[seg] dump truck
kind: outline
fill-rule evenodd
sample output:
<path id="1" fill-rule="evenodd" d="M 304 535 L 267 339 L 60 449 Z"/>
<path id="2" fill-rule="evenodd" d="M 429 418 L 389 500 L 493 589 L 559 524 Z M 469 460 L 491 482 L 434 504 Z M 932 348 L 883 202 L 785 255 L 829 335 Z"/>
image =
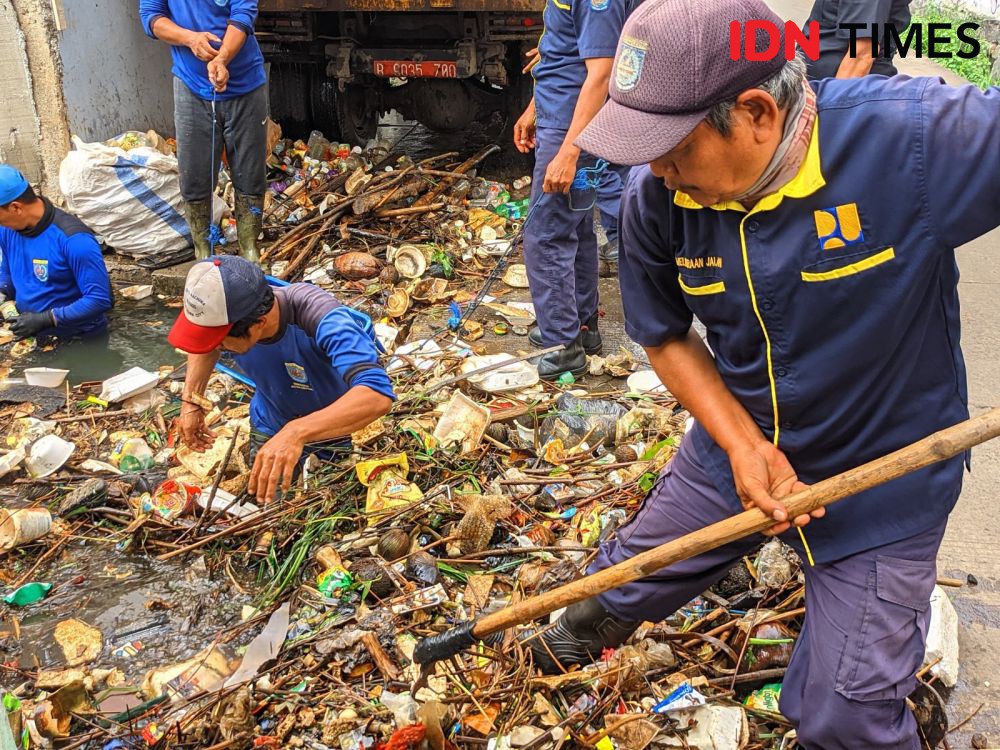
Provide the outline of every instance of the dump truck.
<path id="1" fill-rule="evenodd" d="M 531 75 L 522 73 L 526 53 L 537 45 L 542 29 L 543 0 L 260 0 L 256 32 L 269 69 L 269 87 L 272 115 L 288 133 L 303 134 L 317 128 L 329 138 L 361 145 L 374 136 L 380 115 L 392 110 L 437 132 L 460 132 L 476 122 L 499 135 L 508 133 L 531 97 Z"/>

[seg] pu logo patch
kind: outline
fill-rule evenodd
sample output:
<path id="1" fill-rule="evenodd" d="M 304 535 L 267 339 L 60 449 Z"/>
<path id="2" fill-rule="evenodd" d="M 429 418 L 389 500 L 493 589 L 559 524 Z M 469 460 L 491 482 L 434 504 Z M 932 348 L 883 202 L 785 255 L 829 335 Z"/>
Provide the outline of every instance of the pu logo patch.
<path id="1" fill-rule="evenodd" d="M 815 224 L 820 246 L 822 250 L 832 250 L 865 241 L 856 204 L 850 203 L 826 209 L 814 211 Z"/>
<path id="2" fill-rule="evenodd" d="M 615 69 L 615 84 L 618 90 L 622 92 L 632 91 L 638 84 L 648 49 L 648 42 L 642 41 L 626 35 L 622 40 L 622 46 Z"/>
<path id="3" fill-rule="evenodd" d="M 33 259 L 33 269 L 35 277 L 41 282 L 44 283 L 49 279 L 48 260 Z"/>
<path id="4" fill-rule="evenodd" d="M 606 11 L 610 4 L 610 0 L 591 0 L 591 6 L 594 11 Z"/>

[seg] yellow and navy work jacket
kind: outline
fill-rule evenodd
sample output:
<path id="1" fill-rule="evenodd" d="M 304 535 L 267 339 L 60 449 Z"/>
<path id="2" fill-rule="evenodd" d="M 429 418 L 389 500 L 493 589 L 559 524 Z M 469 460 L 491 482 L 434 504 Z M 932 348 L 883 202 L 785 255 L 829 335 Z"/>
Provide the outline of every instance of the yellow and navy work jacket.
<path id="1" fill-rule="evenodd" d="M 684 193 L 671 191 L 645 167 L 633 170 L 622 199 L 620 278 L 628 334 L 641 345 L 654 347 L 687 333 L 694 315 L 703 322 L 721 379 L 761 428 L 788 456 L 802 481 L 812 483 L 883 455 L 968 417 L 966 375 L 961 349 L 956 248 L 1000 224 L 1000 89 L 950 88 L 937 79 L 873 76 L 849 81 L 829 80 L 815 84 L 818 112 L 806 158 L 793 180 L 748 210 L 736 202 L 702 208 Z M 950 513 L 962 486 L 962 455 L 832 505 L 825 518 L 807 527 L 816 562 L 828 561 L 930 530 Z M 727 456 L 699 425 L 689 435 L 735 512 L 740 509 Z"/>
<path id="2" fill-rule="evenodd" d="M 587 74 L 585 60 L 595 58 L 614 58 L 626 14 L 627 0 L 548 0 L 543 14 L 544 30 L 539 42 L 540 61 L 532 71 L 535 82 L 536 121 L 538 126 L 565 129 L 569 128 L 580 91 Z"/>

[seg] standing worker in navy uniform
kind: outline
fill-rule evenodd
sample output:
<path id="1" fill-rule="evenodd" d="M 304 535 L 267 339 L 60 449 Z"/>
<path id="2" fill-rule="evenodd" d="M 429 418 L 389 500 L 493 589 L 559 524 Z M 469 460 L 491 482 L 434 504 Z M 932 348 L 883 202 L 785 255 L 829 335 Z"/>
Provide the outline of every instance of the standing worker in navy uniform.
<path id="1" fill-rule="evenodd" d="M 340 303 L 334 297 L 313 284 L 301 283 L 271 288 L 259 266 L 234 256 L 217 256 L 193 265 L 186 278 L 183 309 L 169 334 L 169 343 L 189 354 L 180 417 L 181 438 L 190 446 L 199 451 L 211 446 L 214 436 L 205 425 L 205 410 L 212 405 L 202 396 L 214 367 L 223 353 L 234 353 L 236 363 L 257 385 L 249 410 L 255 441 L 258 445 L 247 489 L 265 503 L 279 490 L 288 490 L 304 452 L 324 453 L 324 448 L 349 444 L 349 436 L 387 413 L 395 397 L 388 375 L 378 362 L 378 350 L 370 318 Z"/>
<path id="2" fill-rule="evenodd" d="M 910 22 L 909 0 L 815 0 L 807 22 L 817 21 L 819 25 L 820 52 L 817 60 L 807 62 L 809 78 L 817 80 L 827 77 L 850 78 L 873 74 L 890 76 L 898 74 L 892 62 L 896 51 L 891 39 L 889 49 L 881 47 L 885 37 L 884 32 L 888 23 L 902 37 Z M 852 55 L 850 45 L 850 30 L 842 26 L 851 23 L 864 25 L 855 31 L 855 47 Z M 877 38 L 872 38 L 872 24 L 877 24 Z"/>
<path id="3" fill-rule="evenodd" d="M 576 146 L 575 140 L 606 100 L 613 59 L 626 13 L 626 0 L 548 0 L 544 13 L 545 29 L 539 44 L 540 59 L 532 71 L 535 81 L 534 97 L 514 128 L 514 144 L 523 154 L 535 149 L 531 215 L 524 235 L 524 254 L 538 325 L 531 335 L 532 345 L 546 347 L 562 344 L 566 349 L 542 356 L 537 363 L 540 376 L 551 381 L 567 370 L 577 375 L 587 369 L 586 353 L 600 353 L 602 344 L 598 326 L 598 247 L 592 218 L 597 189 L 569 191 L 580 168 L 594 168 L 596 159 Z M 602 180 L 603 214 L 617 217 L 617 208 L 608 206 L 607 194 L 621 195 L 620 175 L 611 169 L 590 175 L 593 181 Z M 616 225 L 605 227 L 611 240 L 618 234 Z"/>
<path id="4" fill-rule="evenodd" d="M 235 214 L 240 253 L 256 263 L 259 259 L 257 241 L 261 231 L 263 202 L 266 185 L 266 124 L 268 101 L 263 57 L 254 34 L 257 0 L 139 0 L 140 15 L 144 30 L 149 36 L 171 45 L 174 81 L 174 110 L 181 192 L 187 204 L 187 216 L 197 259 L 207 258 L 211 251 L 212 201 L 223 145 L 226 151 L 235 192 Z"/>
<path id="5" fill-rule="evenodd" d="M 770 533 L 781 534 L 805 559 L 806 615 L 781 688 L 780 708 L 807 750 L 921 750 L 917 727 L 906 701 L 923 660 L 939 544 L 961 489 L 966 455 L 955 456 L 807 515 L 789 518 L 781 499 L 795 491 L 891 452 L 968 418 L 967 384 L 961 347 L 956 248 L 1000 226 L 1000 88 L 948 87 L 940 79 L 873 76 L 808 84 L 802 60 L 733 61 L 728 55 L 729 23 L 762 20 L 784 24 L 761 0 L 648 0 L 626 22 L 608 103 L 578 140 L 582 147 L 609 160 L 635 165 L 622 197 L 620 276 L 627 334 L 644 349 L 661 380 L 694 417 L 695 423 L 633 520 L 602 545 L 589 571 L 595 572 L 754 506 L 775 521 Z M 549 670 L 589 661 L 624 642 L 641 622 L 664 619 L 719 580 L 765 539 L 754 534 L 570 606 L 553 626 L 531 642 L 536 662 Z M 695 315 L 707 328 L 708 346 L 691 326 Z"/>
<path id="6" fill-rule="evenodd" d="M 53 206 L 48 199 L 37 196 L 21 173 L 10 165 L 0 165 L 0 301 L 13 300 L 20 315 L 9 326 L 17 337 L 42 336 L 65 338 L 100 335 L 107 330 L 106 314 L 113 306 L 111 286 L 100 248 L 92 231 L 77 218 Z"/>

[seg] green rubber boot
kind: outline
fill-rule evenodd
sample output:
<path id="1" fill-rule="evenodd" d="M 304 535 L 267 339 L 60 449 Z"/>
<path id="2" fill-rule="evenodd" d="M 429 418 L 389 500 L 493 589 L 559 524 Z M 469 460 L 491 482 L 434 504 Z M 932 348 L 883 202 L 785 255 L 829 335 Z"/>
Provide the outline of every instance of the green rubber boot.
<path id="1" fill-rule="evenodd" d="M 186 215 L 194 246 L 196 259 L 200 260 L 208 258 L 211 253 L 209 238 L 209 232 L 212 221 L 212 204 L 211 199 L 197 201 L 189 201 L 186 205 Z"/>
<path id="2" fill-rule="evenodd" d="M 235 216 L 237 224 L 238 243 L 242 257 L 258 264 L 260 258 L 257 243 L 262 230 L 263 197 L 236 194 L 235 205 Z"/>

